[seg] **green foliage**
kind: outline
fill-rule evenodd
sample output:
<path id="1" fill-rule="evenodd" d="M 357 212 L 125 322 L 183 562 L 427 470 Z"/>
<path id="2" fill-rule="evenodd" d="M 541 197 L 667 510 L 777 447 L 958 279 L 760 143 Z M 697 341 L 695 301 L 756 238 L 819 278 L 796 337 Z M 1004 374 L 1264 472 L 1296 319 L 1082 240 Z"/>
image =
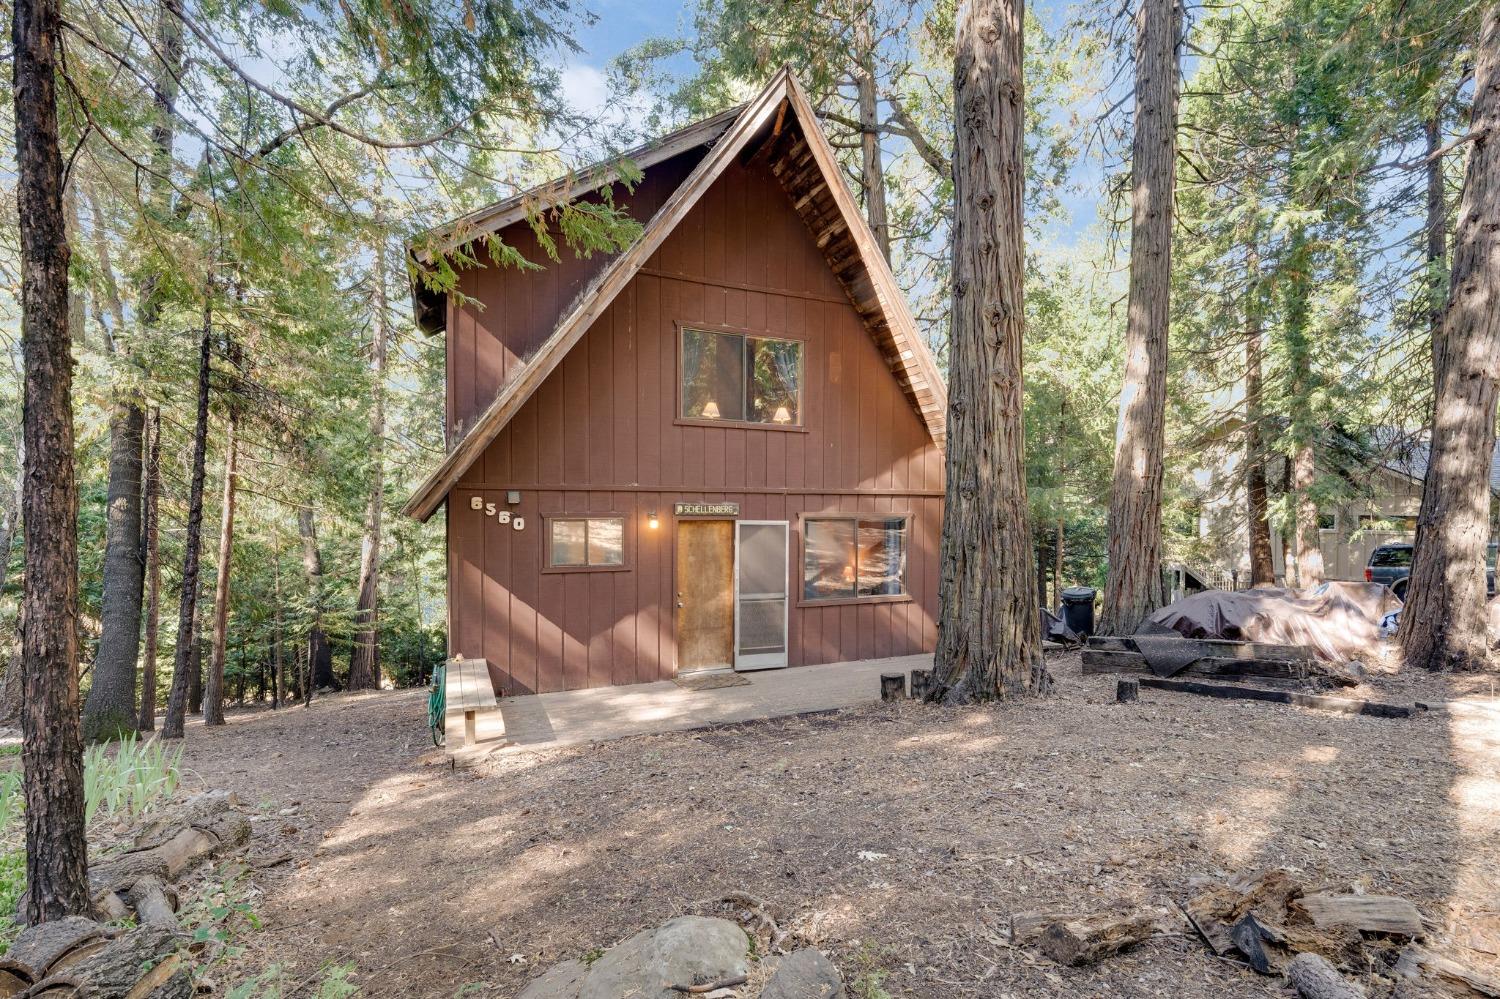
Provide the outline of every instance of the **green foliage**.
<path id="1" fill-rule="evenodd" d="M 346 999 L 359 991 L 359 987 L 351 979 L 355 969 L 352 964 L 330 962 L 320 969 L 316 981 L 304 984 L 295 994 L 310 995 L 315 999 Z M 288 988 L 297 984 L 288 980 L 285 970 L 278 964 L 257 976 L 233 986 L 225 992 L 226 999 L 282 999 L 292 994 L 287 992 Z"/>
<path id="2" fill-rule="evenodd" d="M 84 757 L 85 822 L 93 822 L 96 818 L 121 816 L 135 818 L 157 803 L 170 799 L 176 790 L 183 747 L 178 746 L 171 751 L 161 739 L 139 740 L 131 734 L 110 746 L 96 745 L 87 748 Z"/>

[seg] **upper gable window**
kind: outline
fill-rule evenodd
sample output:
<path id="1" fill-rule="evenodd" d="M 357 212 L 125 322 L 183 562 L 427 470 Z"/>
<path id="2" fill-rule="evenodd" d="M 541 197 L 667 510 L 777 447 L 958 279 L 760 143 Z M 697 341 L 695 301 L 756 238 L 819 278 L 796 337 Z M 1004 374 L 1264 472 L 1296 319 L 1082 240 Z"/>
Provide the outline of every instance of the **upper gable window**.
<path id="1" fill-rule="evenodd" d="M 755 424 L 795 428 L 801 427 L 801 391 L 803 380 L 803 346 L 800 341 L 685 328 L 681 332 L 681 415 L 682 420 Z"/>

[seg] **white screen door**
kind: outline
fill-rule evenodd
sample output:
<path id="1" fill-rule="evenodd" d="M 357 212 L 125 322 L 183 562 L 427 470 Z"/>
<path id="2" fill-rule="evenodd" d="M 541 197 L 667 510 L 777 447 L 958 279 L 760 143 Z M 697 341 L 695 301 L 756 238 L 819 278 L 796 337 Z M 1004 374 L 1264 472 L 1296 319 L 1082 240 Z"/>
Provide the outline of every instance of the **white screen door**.
<path id="1" fill-rule="evenodd" d="M 735 624 L 735 669 L 754 670 L 787 666 L 788 560 L 789 523 L 784 521 L 736 521 Z"/>

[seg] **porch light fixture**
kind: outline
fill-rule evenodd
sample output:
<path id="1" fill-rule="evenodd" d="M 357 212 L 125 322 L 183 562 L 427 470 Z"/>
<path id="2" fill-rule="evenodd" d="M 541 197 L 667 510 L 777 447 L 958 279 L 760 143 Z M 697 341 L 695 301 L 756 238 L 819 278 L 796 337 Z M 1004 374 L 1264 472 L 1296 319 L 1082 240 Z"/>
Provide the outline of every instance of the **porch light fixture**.
<path id="1" fill-rule="evenodd" d="M 702 417 L 709 419 L 716 420 L 721 418 L 720 410 L 715 400 L 709 400 L 702 411 Z"/>
<path id="2" fill-rule="evenodd" d="M 653 530 L 657 529 L 659 526 L 659 521 L 657 512 L 653 510 L 648 515 L 648 527 Z"/>
<path id="3" fill-rule="evenodd" d="M 773 422 L 784 425 L 791 423 L 791 415 L 787 406 L 778 406 L 773 416 Z"/>

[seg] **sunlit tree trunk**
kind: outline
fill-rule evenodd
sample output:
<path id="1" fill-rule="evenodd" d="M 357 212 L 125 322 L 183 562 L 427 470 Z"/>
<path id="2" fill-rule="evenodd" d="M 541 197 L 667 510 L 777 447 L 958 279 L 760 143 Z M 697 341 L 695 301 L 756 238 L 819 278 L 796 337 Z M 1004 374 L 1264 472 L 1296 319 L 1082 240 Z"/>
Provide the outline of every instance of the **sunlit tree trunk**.
<path id="1" fill-rule="evenodd" d="M 202 529 L 203 495 L 205 482 L 212 338 L 212 320 L 211 291 L 206 289 L 203 327 L 200 344 L 195 425 L 182 575 L 179 602 L 179 615 L 172 684 L 163 729 L 164 738 L 182 738 L 193 677 L 197 670 L 194 663 Z"/>
<path id="2" fill-rule="evenodd" d="M 1179 73 L 1178 48 L 1182 14 L 1175 0 L 1140 0 L 1137 19 L 1134 141 L 1132 152 L 1132 225 L 1128 316 L 1125 337 L 1125 372 L 1121 395 L 1108 523 L 1108 571 L 1100 629 L 1102 634 L 1131 634 L 1162 601 L 1162 538 L 1161 515 L 1165 449 L 1165 418 Z"/>
<path id="3" fill-rule="evenodd" d="M 1485 564 L 1490 502 L 1489 474 L 1495 442 L 1497 387 L 1500 383 L 1500 189 L 1500 5 L 1490 5 L 1484 15 L 1475 57 L 1471 131 L 1477 135 L 1469 152 L 1455 232 L 1448 299 L 1443 320 L 1434 389 L 1435 406 L 1430 455 L 1417 528 L 1413 566 L 1400 633 L 1408 664 L 1430 669 L 1478 670 L 1486 667 Z"/>
<path id="4" fill-rule="evenodd" d="M 62 164 L 55 88 L 61 20 L 58 0 L 14 0 L 11 6 L 14 130 L 21 283 L 20 291 L 23 368 L 23 430 L 26 454 L 23 500 L 25 575 L 22 605 L 22 766 L 26 849 L 24 922 L 31 924 L 92 912 L 87 874 L 77 635 L 78 591 L 77 525 L 78 499 L 73 464 L 72 362 L 68 324 L 69 247 L 65 232 Z"/>
<path id="5" fill-rule="evenodd" d="M 304 570 L 308 583 L 312 617 L 306 637 L 307 655 L 307 681 L 303 693 L 305 703 L 311 703 L 313 691 L 318 688 L 338 689 L 338 681 L 333 671 L 331 651 L 323 624 L 324 601 L 322 560 L 319 548 L 313 511 L 310 505 L 305 505 L 298 510 L 298 524 Z"/>
<path id="6" fill-rule="evenodd" d="M 231 402 L 227 418 L 221 519 L 215 592 L 214 613 L 210 664 L 205 678 L 203 711 L 205 725 L 213 726 L 225 724 L 224 708 L 228 618 L 232 569 L 238 477 L 239 408 L 237 403 Z M 227 352 L 232 362 L 236 360 L 238 352 L 232 338 L 228 340 Z"/>
<path id="7" fill-rule="evenodd" d="M 384 494 L 383 461 L 385 427 L 384 404 L 384 385 L 387 357 L 387 321 L 386 276 L 384 246 L 378 243 L 375 249 L 374 285 L 372 307 L 372 371 L 373 391 L 370 428 L 372 443 L 369 492 L 362 549 L 355 631 L 349 681 L 350 689 L 375 689 L 380 686 L 379 623 L 379 583 L 381 567 L 382 511 Z"/>
<path id="8" fill-rule="evenodd" d="M 946 454 L 946 488 L 939 570 L 939 616 L 932 698 L 958 702 L 1016 696 L 1045 689 L 1048 677 L 1042 662 L 1033 559 L 1019 556 L 1031 548 L 1022 420 L 1023 254 L 1023 0 L 974 0 L 959 7 L 955 69 L 955 214 L 953 234 L 953 296 Z"/>
<path id="9" fill-rule="evenodd" d="M 154 406 L 148 414 L 146 424 L 146 455 L 143 530 L 146 596 L 145 631 L 140 708 L 136 726 L 142 731 L 154 731 L 157 690 L 157 667 L 161 577 L 159 552 L 160 433 L 160 411 Z"/>

